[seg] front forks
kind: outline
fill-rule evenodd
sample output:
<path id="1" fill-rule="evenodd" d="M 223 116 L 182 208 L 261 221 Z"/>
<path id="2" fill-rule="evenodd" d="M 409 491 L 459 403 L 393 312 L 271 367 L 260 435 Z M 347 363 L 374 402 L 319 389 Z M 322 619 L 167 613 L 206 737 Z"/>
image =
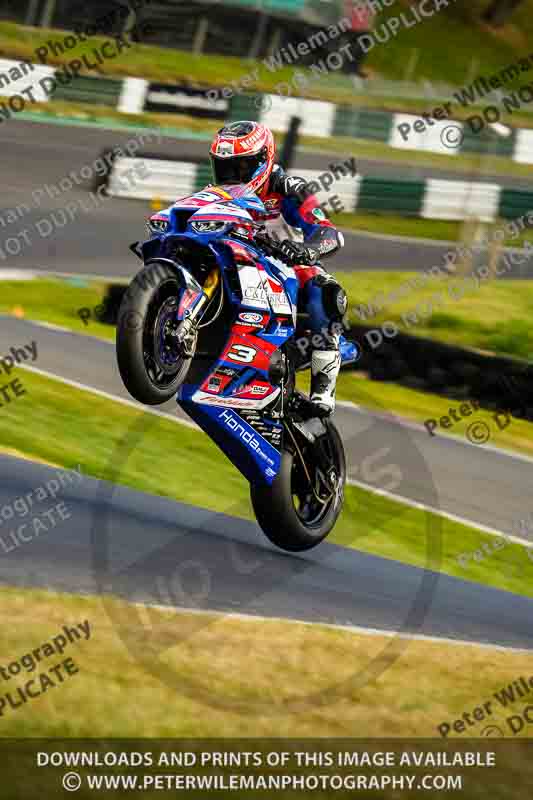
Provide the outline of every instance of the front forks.
<path id="1" fill-rule="evenodd" d="M 194 356 L 196 344 L 198 323 L 205 310 L 206 306 L 210 303 L 220 283 L 220 273 L 218 267 L 214 267 L 209 273 L 202 287 L 203 294 L 192 310 L 185 310 L 183 319 L 178 326 L 174 334 L 181 353 L 186 357 L 190 358 Z"/>

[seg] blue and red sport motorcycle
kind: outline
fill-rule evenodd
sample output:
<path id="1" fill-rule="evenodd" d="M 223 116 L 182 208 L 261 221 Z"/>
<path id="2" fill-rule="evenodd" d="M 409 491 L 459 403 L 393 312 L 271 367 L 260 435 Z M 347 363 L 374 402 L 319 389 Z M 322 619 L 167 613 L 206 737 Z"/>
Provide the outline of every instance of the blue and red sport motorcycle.
<path id="1" fill-rule="evenodd" d="M 148 225 L 152 238 L 131 248 L 145 263 L 125 293 L 119 312 L 117 330 L 117 357 L 121 377 L 132 397 L 145 404 L 161 404 L 177 393 L 177 403 L 213 440 L 250 482 L 252 504 L 261 529 L 274 544 L 290 552 L 313 548 L 330 533 L 342 508 L 346 475 L 344 449 L 338 432 L 332 421 L 319 419 L 310 400 L 295 388 L 296 371 L 308 367 L 310 349 L 301 345 L 310 336 L 304 315 L 298 314 L 298 285 L 293 269 L 279 258 L 279 246 L 251 216 L 250 211 L 265 213 L 262 201 L 244 186 L 213 186 L 176 202 L 172 207 L 151 217 Z M 343 348 L 344 360 L 355 360 L 355 348 L 345 341 Z"/>

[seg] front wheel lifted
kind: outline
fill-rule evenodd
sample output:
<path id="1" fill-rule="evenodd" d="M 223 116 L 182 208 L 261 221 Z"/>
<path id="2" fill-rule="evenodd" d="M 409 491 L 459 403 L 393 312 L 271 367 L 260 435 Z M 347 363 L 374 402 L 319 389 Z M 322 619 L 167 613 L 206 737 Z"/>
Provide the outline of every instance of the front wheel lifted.
<path id="1" fill-rule="evenodd" d="M 329 463 L 329 469 L 324 467 L 324 457 L 320 464 L 316 458 L 316 445 L 302 445 L 283 452 L 280 470 L 271 485 L 256 484 L 251 486 L 251 500 L 258 523 L 269 540 L 286 551 L 295 552 L 311 549 L 320 543 L 331 532 L 342 509 L 346 476 L 346 466 L 344 450 L 341 438 L 334 424 L 328 420 L 325 424 L 327 432 L 321 439 L 320 445 Z"/>
<path id="2" fill-rule="evenodd" d="M 118 315 L 116 342 L 117 361 L 121 377 L 129 393 L 141 403 L 151 405 L 161 404 L 174 396 L 186 377 L 197 344 L 193 330 L 186 341 L 180 340 L 177 334 L 181 324 L 177 317 L 178 305 L 181 286 L 176 271 L 165 262 L 154 261 L 143 268 L 133 280 L 123 298 Z"/>

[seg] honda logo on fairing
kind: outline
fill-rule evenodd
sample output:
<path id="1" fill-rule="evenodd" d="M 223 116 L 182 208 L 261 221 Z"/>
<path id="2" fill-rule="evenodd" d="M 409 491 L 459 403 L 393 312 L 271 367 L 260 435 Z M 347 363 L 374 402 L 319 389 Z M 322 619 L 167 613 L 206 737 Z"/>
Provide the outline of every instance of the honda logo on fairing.
<path id="1" fill-rule="evenodd" d="M 274 463 L 261 449 L 259 441 L 249 432 L 245 430 L 245 429 L 231 413 L 225 410 L 219 415 L 219 419 L 223 420 L 226 425 L 233 431 L 252 449 L 256 452 L 271 465 Z"/>

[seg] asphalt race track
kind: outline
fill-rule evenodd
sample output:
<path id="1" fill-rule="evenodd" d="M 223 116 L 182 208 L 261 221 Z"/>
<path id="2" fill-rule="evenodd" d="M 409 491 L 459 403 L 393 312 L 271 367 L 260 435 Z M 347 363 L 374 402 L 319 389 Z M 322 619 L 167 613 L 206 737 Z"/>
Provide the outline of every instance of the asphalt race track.
<path id="1" fill-rule="evenodd" d="M 4 267 L 111 276 L 130 276 L 137 270 L 136 259 L 127 249 L 130 243 L 145 236 L 144 220 L 149 211 L 148 203 L 108 198 L 101 205 L 86 212 L 80 212 L 75 220 L 42 239 L 35 224 L 69 202 L 87 203 L 87 192 L 83 185 L 56 198 L 44 197 L 37 209 L 32 202 L 32 191 L 45 183 L 56 183 L 72 170 L 79 171 L 82 165 L 90 165 L 104 149 L 123 143 L 135 134 L 81 126 L 71 126 L 15 120 L 0 126 L 3 173 L 3 200 L 0 209 L 0 218 L 4 217 L 7 210 L 25 202 L 31 211 L 10 224 L 0 222 L 0 249 L 8 237 L 20 236 L 22 230 L 27 230 L 30 244 L 25 244 L 19 254 L 0 257 L 0 272 Z M 449 247 L 440 243 L 346 232 L 345 247 L 330 263 L 331 270 L 371 269 L 420 270 L 444 264 L 444 255 Z M 188 158 L 204 158 L 207 151 L 207 141 L 166 139 L 151 148 L 151 152 Z M 412 168 L 367 161 L 357 163 L 361 174 L 381 176 L 385 174 L 415 177 Z M 326 169 L 333 156 L 301 153 L 294 167 Z M 505 277 L 523 277 L 533 272 L 533 263 L 528 263 Z M 505 181 L 511 185 L 530 186 L 526 181 Z M 420 178 L 422 173 L 416 169 L 416 177 Z M 423 173 L 428 175 L 435 171 L 430 170 Z"/>
<path id="2" fill-rule="evenodd" d="M 429 635 L 531 649 L 533 645 L 531 619 L 533 600 L 414 568 L 327 543 L 304 555 L 290 555 L 272 549 L 255 524 L 118 487 L 110 499 L 103 499 L 100 483 L 85 476 L 78 485 L 64 488 L 60 496 L 71 518 L 0 557 L 0 581 L 8 585 L 45 587 L 78 593 L 98 593 L 104 585 L 107 591 L 138 602 L 165 604 L 165 598 L 156 587 L 184 563 L 200 565 L 210 577 L 210 591 L 197 608 L 391 630 L 399 629 Z M 0 455 L 0 507 L 57 477 L 55 469 Z M 109 546 L 109 559 L 99 558 L 102 537 Z M 188 606 L 174 596 L 171 601 L 173 607 Z M 412 613 L 413 599 L 419 594 L 421 603 Z M 105 511 L 106 530 L 99 524 Z M 100 546 L 93 545 L 97 534 Z"/>
<path id="3" fill-rule="evenodd" d="M 326 542 L 307 555 L 289 555 L 273 549 L 255 524 L 109 485 L 85 477 L 78 486 L 61 490 L 72 519 L 12 550 L 0 545 L 0 582 L 11 585 L 47 587 L 89 594 L 105 590 L 146 602 L 169 604 L 158 588 L 158 579 L 184 561 L 201 563 L 213 578 L 203 608 L 392 630 L 402 629 L 425 634 L 525 648 L 532 648 L 531 616 L 533 600 L 386 560 Z M 516 533 L 517 522 L 529 515 L 527 500 L 533 476 L 533 460 L 447 437 L 430 437 L 423 428 L 382 416 L 342 405 L 335 414 L 347 451 L 350 477 L 358 482 L 507 533 Z M 38 269 L 85 274 L 128 276 L 137 270 L 137 261 L 127 250 L 127 243 L 142 236 L 145 203 L 111 200 L 45 239 L 37 238 L 18 256 L 0 261 L 0 268 Z M 30 200 L 33 189 L 45 182 L 52 182 L 94 160 L 104 148 L 126 141 L 130 134 L 87 128 L 13 121 L 0 128 L 3 163 L 4 210 Z M 127 399 L 117 372 L 113 345 L 88 336 L 72 334 L 9 317 L 0 317 L 0 352 L 36 340 L 38 348 L 36 368 Z M 434 244 L 409 242 L 352 234 L 335 267 L 426 269 L 439 261 L 446 248 Z M 55 470 L 0 454 L 0 507 L 46 481 Z M 54 200 L 49 199 L 19 222 L 0 228 L 0 243 L 23 227 L 33 230 L 34 222 L 86 192 L 81 188 Z M 205 151 L 205 142 L 179 142 L 184 159 Z M 297 165 L 321 168 L 332 158 L 302 155 Z M 109 545 L 109 562 L 106 566 L 92 536 L 96 531 Z M 168 140 L 160 151 L 175 153 L 178 142 Z M 177 415 L 176 405 L 168 403 L 162 410 Z M 428 524 L 428 541 L 436 531 L 434 522 Z M 4 523 L 0 530 L 1 538 L 10 527 Z M 172 605 L 188 605 L 171 597 Z"/>
<path id="4" fill-rule="evenodd" d="M 350 477 L 365 484 L 461 517 L 466 520 L 510 534 L 516 534 L 517 523 L 529 515 L 529 491 L 533 481 L 533 460 L 486 446 L 471 445 L 463 438 L 454 439 L 442 436 L 431 437 L 424 428 L 386 417 L 387 408 L 383 407 L 383 417 L 363 410 L 340 405 L 336 411 L 335 420 L 341 431 L 348 459 Z M 131 399 L 122 384 L 116 365 L 114 344 L 93 337 L 53 330 L 10 317 L 0 317 L 0 339 L 6 349 L 36 340 L 38 348 L 36 368 L 123 398 Z M 158 409 L 177 415 L 176 403 L 170 401 Z M 365 406 L 364 388 L 362 384 L 358 400 Z M 533 530 L 528 534 L 520 534 L 533 540 Z"/>

